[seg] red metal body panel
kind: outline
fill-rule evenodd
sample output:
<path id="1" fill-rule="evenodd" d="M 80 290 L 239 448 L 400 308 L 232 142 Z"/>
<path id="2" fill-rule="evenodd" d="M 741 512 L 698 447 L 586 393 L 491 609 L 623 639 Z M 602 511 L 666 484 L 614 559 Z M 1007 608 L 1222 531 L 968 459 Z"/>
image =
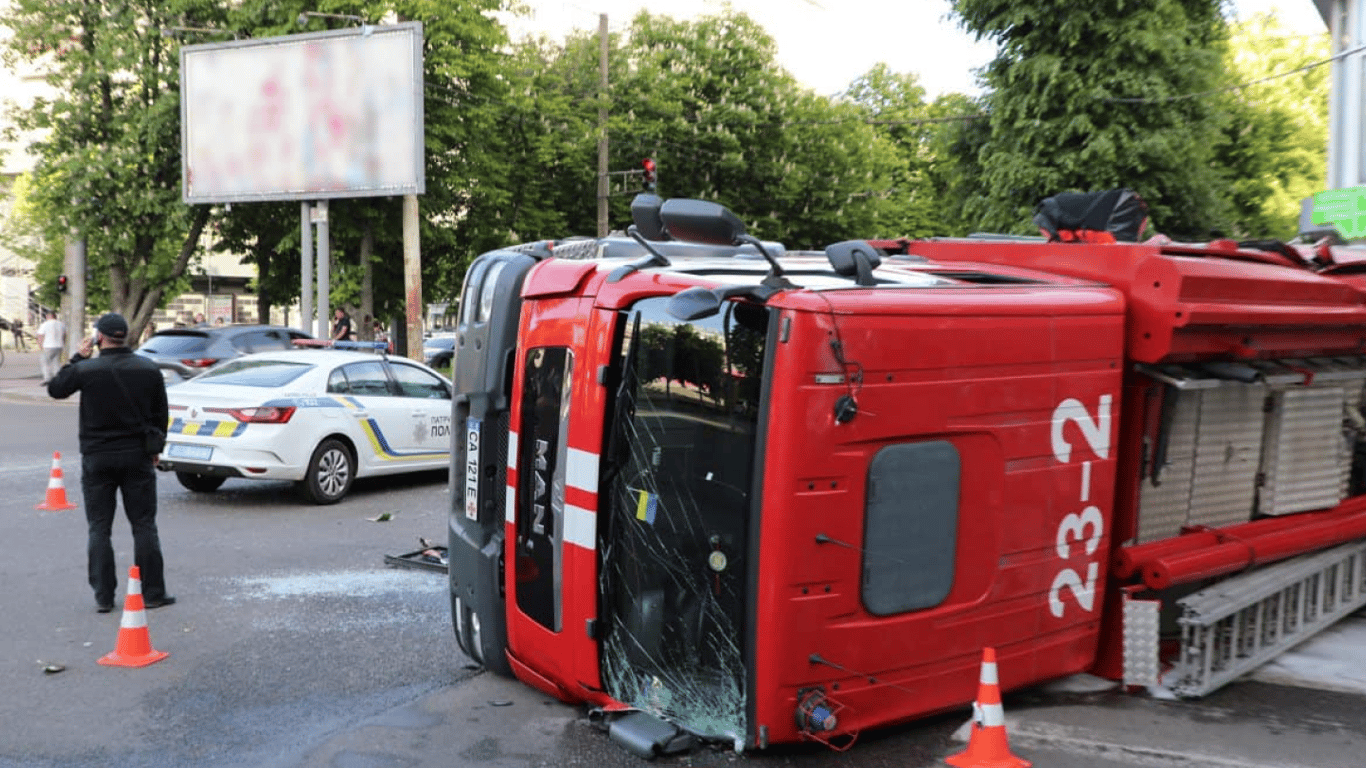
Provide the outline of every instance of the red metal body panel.
<path id="1" fill-rule="evenodd" d="M 840 727 L 853 730 L 961 705 L 974 696 L 981 646 L 997 647 L 1005 687 L 1014 687 L 1089 668 L 1097 642 L 1099 599 L 1085 607 L 1058 586 L 1064 570 L 1085 578 L 1108 553 L 1109 504 L 1113 491 L 1113 410 L 1103 419 L 1104 435 L 1087 438 L 1068 419 L 1094 417 L 1102 401 L 1118 405 L 1124 303 L 1113 291 L 1097 288 L 1004 289 L 996 288 L 881 294 L 833 293 L 822 299 L 799 293 L 774 297 L 792 334 L 776 354 L 773 396 L 770 427 L 764 484 L 761 572 L 756 608 L 762 637 L 755 662 L 756 722 L 776 742 L 799 738 L 792 717 L 799 689 L 822 684 L 833 701 L 845 706 Z M 861 603 L 860 580 L 863 510 L 869 461 L 884 445 L 929 439 L 950 441 L 962 455 L 961 513 L 953 590 L 939 607 L 890 617 L 872 616 Z M 841 372 L 826 340 L 838 334 L 847 360 L 862 367 L 858 417 L 840 426 L 833 418 L 834 403 L 847 387 L 815 384 L 815 375 Z M 1079 523 L 1087 508 L 1094 508 L 1094 524 Z M 1102 592 L 1101 577 L 1091 582 L 1093 598 Z M 819 542 L 820 534 L 853 547 Z"/>
<path id="2" fill-rule="evenodd" d="M 603 363 L 611 328 L 599 329 L 599 323 L 612 321 L 593 312 L 591 297 L 573 296 L 525 303 L 521 321 L 520 348 L 514 376 L 518 382 L 523 377 L 528 351 L 543 347 L 569 347 L 573 356 L 572 381 L 567 415 L 569 454 L 560 458 L 568 465 L 562 517 L 556 521 L 560 531 L 562 567 L 561 624 L 557 633 L 525 615 L 517 605 L 517 558 L 510 553 L 506 560 L 509 657 L 520 680 L 567 701 L 583 700 L 585 691 L 599 687 L 597 644 L 585 632 L 586 621 L 597 617 L 596 558 L 593 542 L 597 474 L 596 459 L 601 450 L 604 396 L 593 375 Z M 582 271 L 583 263 L 551 262 L 541 264 L 528 276 L 525 292 L 551 294 L 569 283 L 564 277 L 578 275 L 571 283 L 576 286 L 591 270 Z M 518 503 L 519 477 L 526 470 L 518 465 L 514 438 L 509 458 L 506 542 L 518 541 L 514 510 Z M 513 398 L 511 417 L 514 435 L 523 415 L 520 398 Z"/>
<path id="3" fill-rule="evenodd" d="M 910 241 L 908 251 L 936 262 L 970 262 L 1013 265 L 1110 284 L 1124 291 L 1130 305 L 1127 350 L 1129 358 L 1138 362 L 1183 361 L 1212 357 L 1308 356 L 1346 350 L 1366 351 L 1366 337 L 1360 329 L 1366 322 L 1366 307 L 1361 290 L 1339 278 L 1318 275 L 1303 268 L 1286 268 L 1262 251 L 1231 251 L 1243 259 L 1228 258 L 1228 249 L 1202 249 L 1196 246 L 1170 246 L 1171 253 L 1156 245 L 1140 244 L 1090 247 L 1064 243 L 984 242 L 965 240 Z M 1224 258 L 1203 258 L 1191 254 L 1215 253 Z"/>

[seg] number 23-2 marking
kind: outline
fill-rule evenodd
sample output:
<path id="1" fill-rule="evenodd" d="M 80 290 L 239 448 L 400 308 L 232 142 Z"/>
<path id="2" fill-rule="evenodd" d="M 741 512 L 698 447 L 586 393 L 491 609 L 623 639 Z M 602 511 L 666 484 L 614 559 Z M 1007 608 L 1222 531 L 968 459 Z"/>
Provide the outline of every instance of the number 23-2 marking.
<path id="1" fill-rule="evenodd" d="M 1075 421 L 1090 451 L 1101 460 L 1109 458 L 1112 395 L 1107 394 L 1100 397 L 1096 415 L 1092 416 L 1081 402 L 1073 398 L 1066 399 L 1054 409 L 1051 433 L 1052 450 L 1059 462 L 1066 463 L 1071 459 L 1072 446 L 1063 435 L 1065 423 Z M 1056 553 L 1060 560 L 1068 560 L 1072 554 L 1071 543 L 1082 543 L 1086 556 L 1095 555 L 1104 532 L 1104 515 L 1095 504 L 1086 507 L 1080 514 L 1070 513 L 1060 521 L 1056 535 Z M 1065 587 L 1084 611 L 1094 611 L 1096 585 L 1099 574 L 1099 562 L 1093 561 L 1087 564 L 1085 581 L 1072 567 L 1065 568 L 1055 575 L 1048 595 L 1050 611 L 1054 617 L 1061 618 L 1067 609 L 1060 594 Z M 1083 462 L 1082 502 L 1086 502 L 1089 494 L 1090 460 Z"/>

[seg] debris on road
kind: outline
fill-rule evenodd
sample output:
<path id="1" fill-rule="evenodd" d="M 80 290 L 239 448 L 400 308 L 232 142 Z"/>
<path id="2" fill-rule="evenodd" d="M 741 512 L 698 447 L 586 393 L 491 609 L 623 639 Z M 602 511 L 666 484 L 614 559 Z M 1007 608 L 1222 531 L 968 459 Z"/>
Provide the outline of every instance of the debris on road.
<path id="1" fill-rule="evenodd" d="M 448 573 L 448 553 L 446 547 L 432 544 L 424 538 L 419 538 L 421 549 L 401 555 L 385 555 L 384 560 L 386 564 L 400 567 Z"/>

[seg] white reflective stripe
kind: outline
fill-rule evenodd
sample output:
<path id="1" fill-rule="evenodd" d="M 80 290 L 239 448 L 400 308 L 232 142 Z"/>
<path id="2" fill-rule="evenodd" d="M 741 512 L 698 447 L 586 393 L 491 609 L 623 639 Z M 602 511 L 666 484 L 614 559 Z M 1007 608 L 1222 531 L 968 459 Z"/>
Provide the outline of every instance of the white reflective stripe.
<path id="1" fill-rule="evenodd" d="M 136 629 L 143 628 L 147 626 L 145 611 L 124 611 L 121 620 L 121 629 Z"/>
<path id="2" fill-rule="evenodd" d="M 135 594 L 142 595 L 142 583 L 140 578 L 131 578 L 128 580 L 126 594 Z"/>
<path id="3" fill-rule="evenodd" d="M 566 543 L 570 543 L 591 551 L 595 549 L 596 536 L 595 531 L 596 515 L 590 510 L 577 506 L 565 504 L 564 539 Z"/>
<path id="4" fill-rule="evenodd" d="M 998 685 L 998 673 L 996 663 L 982 663 L 980 677 L 980 683 L 985 684 Z"/>
<path id="5" fill-rule="evenodd" d="M 975 705 L 977 712 L 981 714 L 979 722 L 982 727 L 1003 727 L 1005 723 L 1003 707 L 1001 704 L 990 704 L 986 705 Z"/>
<path id="6" fill-rule="evenodd" d="M 566 486 L 596 494 L 598 485 L 598 466 L 599 458 L 598 454 L 576 449 L 569 448 L 566 467 Z"/>
<path id="7" fill-rule="evenodd" d="M 50 477 L 48 488 L 51 489 L 64 488 L 60 477 Z"/>
<path id="8" fill-rule="evenodd" d="M 515 523 L 516 519 L 515 496 L 515 488 L 510 481 L 505 491 L 505 521 L 509 523 Z M 508 451 L 506 459 L 508 470 L 515 470 L 517 453 L 518 437 L 517 432 L 509 431 L 508 436 Z"/>

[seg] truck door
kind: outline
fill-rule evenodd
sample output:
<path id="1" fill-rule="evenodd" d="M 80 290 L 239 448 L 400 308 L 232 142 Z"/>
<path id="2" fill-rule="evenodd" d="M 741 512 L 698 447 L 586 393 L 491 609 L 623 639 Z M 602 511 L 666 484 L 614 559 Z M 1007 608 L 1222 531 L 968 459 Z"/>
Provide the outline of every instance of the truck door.
<path id="1" fill-rule="evenodd" d="M 517 677 L 563 699 L 581 697 L 580 687 L 598 687 L 597 645 L 593 630 L 597 614 L 597 515 L 598 459 L 602 437 L 604 390 L 597 373 L 609 343 L 613 313 L 593 310 L 591 298 L 543 298 L 525 306 L 516 376 L 518 383 L 508 454 L 510 469 L 508 490 L 513 500 L 507 511 L 506 572 L 509 658 Z"/>

